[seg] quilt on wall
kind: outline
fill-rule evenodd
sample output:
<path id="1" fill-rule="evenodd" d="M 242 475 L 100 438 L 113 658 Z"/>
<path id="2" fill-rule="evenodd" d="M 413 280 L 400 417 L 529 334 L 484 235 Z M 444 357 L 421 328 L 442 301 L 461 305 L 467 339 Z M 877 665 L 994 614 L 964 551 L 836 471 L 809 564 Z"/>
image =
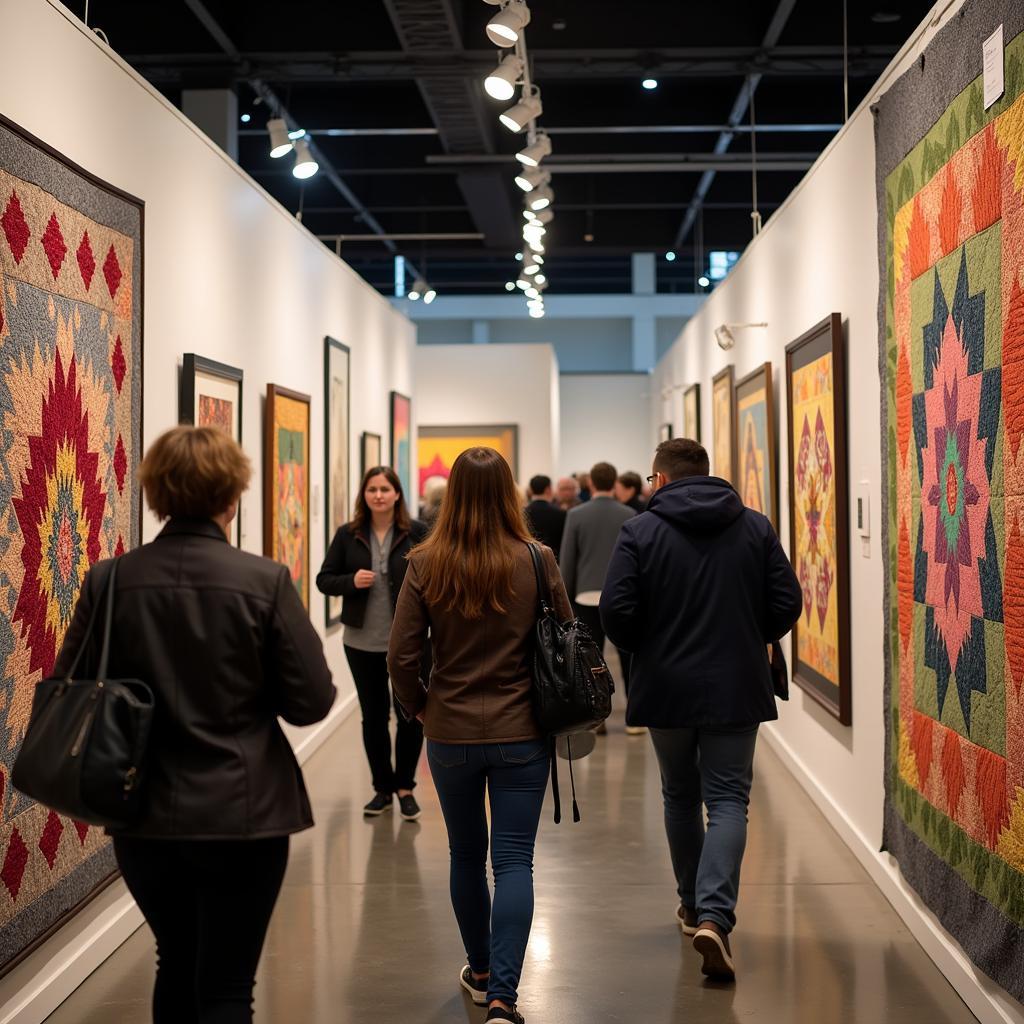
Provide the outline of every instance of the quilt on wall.
<path id="1" fill-rule="evenodd" d="M 9 775 L 29 718 L 35 684 L 51 671 L 88 565 L 132 547 L 139 540 L 140 520 L 134 474 L 141 441 L 141 304 L 142 206 L 138 202 L 107 187 L 0 118 L 0 570 L 0 971 L 96 891 L 115 870 L 112 852 L 101 830 L 56 815 L 12 789 Z"/>
<path id="2" fill-rule="evenodd" d="M 880 312 L 886 541 L 886 803 L 883 845 L 897 858 L 901 871 L 978 966 L 1016 997 L 1024 995 L 1024 6 L 981 0 L 967 4 L 879 104 L 877 116 L 881 281 Z M 980 71 L 982 40 L 1004 21 L 1006 94 L 985 111 Z"/>

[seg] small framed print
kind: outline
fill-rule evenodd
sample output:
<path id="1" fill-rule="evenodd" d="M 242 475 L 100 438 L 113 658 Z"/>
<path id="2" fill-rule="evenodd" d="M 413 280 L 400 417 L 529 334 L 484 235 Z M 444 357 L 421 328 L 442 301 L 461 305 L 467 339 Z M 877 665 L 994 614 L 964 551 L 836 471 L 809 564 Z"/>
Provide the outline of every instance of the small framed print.
<path id="1" fill-rule="evenodd" d="M 700 413 L 700 383 L 695 383 L 686 389 L 683 394 L 683 436 L 699 442 L 701 438 Z"/>
<path id="2" fill-rule="evenodd" d="M 737 461 L 735 486 L 746 506 L 767 516 L 778 531 L 777 498 L 777 448 L 771 363 L 767 362 L 735 384 L 736 432 Z"/>
<path id="3" fill-rule="evenodd" d="M 713 474 L 731 483 L 735 483 L 736 450 L 735 430 L 734 369 L 730 364 L 713 377 L 712 386 L 713 445 L 711 466 Z"/>
<path id="4" fill-rule="evenodd" d="M 363 432 L 361 436 L 361 479 L 365 477 L 366 472 L 371 468 L 382 465 L 382 439 L 380 434 L 368 432 Z"/>
<path id="5" fill-rule="evenodd" d="M 672 439 L 673 435 L 673 428 L 671 423 L 662 423 L 659 428 L 659 444 Z"/>
<path id="6" fill-rule="evenodd" d="M 193 353 L 185 353 L 183 359 L 179 392 L 179 422 L 221 429 L 242 445 L 243 370 Z M 241 546 L 241 516 L 239 511 L 232 526 L 232 541 L 237 546 Z"/>

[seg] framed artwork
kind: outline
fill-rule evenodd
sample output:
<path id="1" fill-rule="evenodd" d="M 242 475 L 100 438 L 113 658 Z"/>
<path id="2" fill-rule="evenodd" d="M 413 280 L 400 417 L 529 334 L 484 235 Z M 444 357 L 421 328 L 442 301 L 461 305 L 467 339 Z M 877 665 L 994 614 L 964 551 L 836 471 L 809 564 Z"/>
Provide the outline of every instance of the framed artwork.
<path id="1" fill-rule="evenodd" d="M 186 353 L 183 358 L 179 395 L 179 421 L 197 426 L 210 426 L 220 428 L 240 444 L 242 443 L 242 418 L 243 370 L 193 353 Z M 241 546 L 241 515 L 238 514 L 232 526 L 232 535 L 235 546 Z"/>
<path id="2" fill-rule="evenodd" d="M 328 549 L 338 528 L 349 520 L 351 512 L 349 488 L 350 438 L 350 349 L 333 338 L 324 338 L 325 408 L 325 553 Z M 326 595 L 326 623 L 328 627 L 340 622 L 342 603 L 341 596 Z"/>
<path id="3" fill-rule="evenodd" d="M 123 553 L 141 543 L 141 491 L 133 482 L 142 451 L 143 399 L 143 202 L 97 178 L 0 115 L 0 462 L 0 515 L 4 525 L 0 561 L 5 596 L 0 615 L 0 867 L 0 974 L 9 971 L 117 875 L 113 851 L 103 830 L 59 815 L 12 788 L 9 778 L 27 727 L 36 683 L 51 674 L 87 570 L 96 561 Z"/>
<path id="4" fill-rule="evenodd" d="M 310 396 L 269 383 L 267 389 L 265 419 L 264 494 L 264 555 L 288 566 L 292 579 L 307 610 L 310 606 L 309 551 L 310 539 Z"/>
<path id="5" fill-rule="evenodd" d="M 771 363 L 767 362 L 737 383 L 735 387 L 737 466 L 736 487 L 745 505 L 767 516 L 777 531 L 777 455 Z"/>
<path id="6" fill-rule="evenodd" d="M 695 383 L 685 390 L 683 394 L 683 436 L 699 442 L 701 438 L 700 421 L 700 383 Z"/>
<path id="7" fill-rule="evenodd" d="M 662 423 L 659 428 L 659 443 L 661 443 L 672 439 L 673 435 L 673 427 L 671 423 Z"/>
<path id="8" fill-rule="evenodd" d="M 509 464 L 514 478 L 518 479 L 518 425 L 472 425 L 468 426 L 421 426 L 418 431 L 418 496 L 423 497 L 426 481 L 434 477 L 449 478 L 453 463 L 462 452 L 472 447 L 485 446 L 493 448 L 499 452 Z"/>
<path id="9" fill-rule="evenodd" d="M 411 431 L 411 402 L 410 398 L 396 391 L 392 391 L 390 397 L 391 428 L 390 433 L 390 464 L 401 482 L 407 503 L 411 506 L 413 497 L 411 455 L 412 440 Z"/>
<path id="10" fill-rule="evenodd" d="M 804 610 L 793 632 L 793 680 L 846 726 L 851 724 L 849 590 L 849 548 L 847 494 L 845 355 L 840 314 L 835 312 L 786 348 L 789 463 L 790 556 L 803 590 Z"/>
<path id="11" fill-rule="evenodd" d="M 361 466 L 360 479 L 362 479 L 370 468 L 382 465 L 382 440 L 379 434 L 367 432 L 363 432 L 361 439 Z"/>
<path id="12" fill-rule="evenodd" d="M 712 474 L 735 484 L 736 445 L 735 438 L 734 367 L 730 364 L 713 377 L 712 386 L 713 441 L 712 460 Z"/>

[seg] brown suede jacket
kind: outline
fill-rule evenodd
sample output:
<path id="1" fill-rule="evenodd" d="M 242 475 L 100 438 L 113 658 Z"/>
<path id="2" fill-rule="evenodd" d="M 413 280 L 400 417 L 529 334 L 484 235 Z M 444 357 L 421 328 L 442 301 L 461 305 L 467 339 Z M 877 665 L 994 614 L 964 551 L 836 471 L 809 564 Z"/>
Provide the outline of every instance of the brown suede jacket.
<path id="1" fill-rule="evenodd" d="M 488 609 L 479 620 L 425 604 L 415 553 L 412 557 L 398 601 L 392 627 L 388 660 L 391 682 L 398 700 L 410 715 L 424 714 L 424 734 L 438 742 L 475 744 L 524 741 L 541 736 L 533 714 L 531 661 L 538 606 L 537 586 L 531 557 L 527 545 L 509 540 L 515 547 L 516 563 L 513 578 L 513 595 L 501 613 Z M 562 621 L 572 618 L 571 608 L 552 550 L 541 547 L 556 614 Z M 428 629 L 431 636 L 434 662 L 428 690 L 420 681 L 421 656 Z"/>

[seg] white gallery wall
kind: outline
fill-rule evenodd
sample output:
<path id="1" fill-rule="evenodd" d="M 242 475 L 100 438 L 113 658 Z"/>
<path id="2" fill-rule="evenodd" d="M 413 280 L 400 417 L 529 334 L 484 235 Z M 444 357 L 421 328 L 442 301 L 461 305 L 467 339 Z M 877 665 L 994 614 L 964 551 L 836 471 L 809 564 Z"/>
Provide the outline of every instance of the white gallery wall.
<path id="1" fill-rule="evenodd" d="M 912 64 L 931 37 L 962 5 L 940 3 L 786 203 L 777 211 L 725 281 L 715 289 L 656 368 L 648 432 L 653 444 L 659 423 L 673 421 L 677 436 L 682 429 L 679 388 L 700 382 L 702 436 L 711 444 L 711 378 L 721 368 L 734 363 L 737 380 L 765 361 L 772 361 L 779 442 L 780 537 L 789 548 L 788 472 L 785 399 L 785 346 L 834 311 L 842 315 L 847 346 L 849 500 L 854 503 L 862 481 L 870 494 L 871 538 L 851 537 L 852 727 L 845 727 L 796 687 L 788 704 L 780 704 L 780 721 L 765 732 L 860 858 L 916 936 L 981 1020 L 1024 1022 L 1022 1007 L 974 967 L 902 880 L 891 857 L 878 853 L 882 834 L 884 746 L 883 699 L 883 555 L 881 544 L 880 382 L 878 364 L 878 257 L 873 120 L 868 104 Z M 718 324 L 767 321 L 768 328 L 736 331 L 736 348 L 726 352 L 717 347 L 713 331 Z"/>
<path id="2" fill-rule="evenodd" d="M 619 471 L 634 470 L 645 476 L 650 472 L 653 449 L 650 439 L 650 411 L 652 380 L 649 374 L 621 374 L 563 373 L 560 378 L 562 432 L 558 476 L 588 470 L 597 461 L 610 461 Z"/>
<path id="3" fill-rule="evenodd" d="M 363 429 L 381 434 L 387 452 L 391 388 L 413 396 L 415 327 L 302 227 L 185 118 L 55 0 L 0 0 L 0 112 L 93 174 L 145 201 L 144 274 L 144 443 L 178 421 L 178 376 L 183 352 L 191 352 L 244 368 L 243 441 L 258 473 L 242 505 L 243 547 L 262 553 L 262 497 L 263 397 L 270 382 L 312 395 L 311 459 L 313 491 L 310 568 L 314 577 L 324 553 L 324 336 L 329 335 L 351 347 L 350 487 L 358 487 L 359 435 Z M 120 889 L 112 888 L 87 912 L 0 983 L 0 1021 L 35 1022 L 84 968 L 138 920 Z M 313 589 L 310 617 L 322 634 L 341 697 L 324 728 L 289 732 L 301 755 L 308 752 L 351 706 L 353 691 L 338 631 L 324 632 L 324 599 Z M 146 515 L 143 540 L 153 538 L 159 525 Z"/>
<path id="4" fill-rule="evenodd" d="M 552 345 L 542 344 L 461 345 L 423 345 L 416 350 L 415 363 L 418 408 L 416 414 L 417 423 L 429 426 L 450 426 L 516 424 L 519 429 L 517 482 L 524 484 L 536 473 L 553 474 L 558 463 L 558 447 L 561 425 L 558 365 Z"/>

